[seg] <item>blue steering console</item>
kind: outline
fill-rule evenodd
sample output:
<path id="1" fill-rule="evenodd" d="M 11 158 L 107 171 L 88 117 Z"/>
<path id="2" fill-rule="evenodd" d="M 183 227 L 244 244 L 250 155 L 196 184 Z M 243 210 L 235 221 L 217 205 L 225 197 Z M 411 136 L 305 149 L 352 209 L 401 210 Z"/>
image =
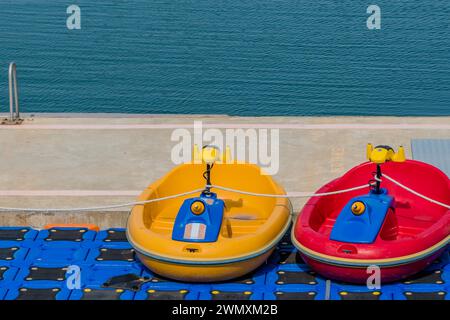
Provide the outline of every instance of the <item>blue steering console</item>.
<path id="1" fill-rule="evenodd" d="M 217 198 L 217 194 L 210 192 L 202 192 L 202 194 L 198 197 L 187 199 L 184 201 L 178 212 L 173 229 L 172 235 L 172 239 L 177 241 L 192 242 L 216 242 L 221 228 L 225 204 L 223 200 Z"/>
<path id="2" fill-rule="evenodd" d="M 389 209 L 392 205 L 393 201 L 393 197 L 389 195 L 386 189 L 382 188 L 379 193 L 372 191 L 367 195 L 353 198 L 346 204 L 337 218 L 330 235 L 330 239 L 343 242 L 369 244 L 374 242 L 380 231 Z"/>

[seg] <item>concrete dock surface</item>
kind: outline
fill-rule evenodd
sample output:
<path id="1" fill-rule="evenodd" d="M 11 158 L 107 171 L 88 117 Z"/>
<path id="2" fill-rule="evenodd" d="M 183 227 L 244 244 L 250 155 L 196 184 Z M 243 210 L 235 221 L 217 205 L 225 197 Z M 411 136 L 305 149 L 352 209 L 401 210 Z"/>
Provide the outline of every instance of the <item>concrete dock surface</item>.
<path id="1" fill-rule="evenodd" d="M 391 145 L 395 150 L 402 144 L 405 148 L 407 158 L 411 158 L 411 139 L 431 138 L 435 139 L 450 138 L 450 117 L 258 117 L 254 118 L 225 116 L 153 115 L 101 115 L 97 114 L 57 115 L 24 115 L 25 121 L 20 125 L 0 125 L 1 166 L 0 181 L 0 206 L 24 208 L 67 208 L 108 205 L 133 201 L 150 183 L 164 175 L 170 169 L 175 166 L 171 159 L 171 151 L 176 142 L 170 140 L 173 131 L 178 128 L 192 129 L 194 121 L 202 121 L 204 129 L 215 128 L 222 130 L 229 128 L 258 128 L 279 129 L 280 157 L 280 169 L 273 177 L 289 192 L 313 192 L 327 182 L 343 174 L 352 167 L 365 161 L 365 149 L 367 143 Z M 124 227 L 129 209 L 124 208 L 97 212 L 85 212 L 43 213 L 15 211 L 0 211 L 0 225 L 25 225 L 39 228 L 49 223 L 95 223 L 102 228 L 113 227 Z M 296 213 L 300 210 L 306 199 L 292 199 Z"/>

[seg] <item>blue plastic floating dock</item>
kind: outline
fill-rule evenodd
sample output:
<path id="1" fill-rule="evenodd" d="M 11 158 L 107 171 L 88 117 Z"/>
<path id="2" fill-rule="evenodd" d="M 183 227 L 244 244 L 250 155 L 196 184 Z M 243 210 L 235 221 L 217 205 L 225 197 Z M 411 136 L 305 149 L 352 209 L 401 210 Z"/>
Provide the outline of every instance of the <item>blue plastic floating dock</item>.
<path id="1" fill-rule="evenodd" d="M 303 262 L 290 242 L 288 235 L 280 242 L 277 249 L 266 264 L 246 277 L 227 282 L 207 284 L 195 284 L 176 282 L 158 277 L 143 266 L 136 258 L 133 250 L 125 238 L 124 229 L 111 229 L 98 232 L 80 228 L 55 228 L 48 230 L 37 231 L 30 228 L 16 227 L 0 227 L 0 299 L 12 300 L 41 299 L 74 300 L 87 299 L 108 300 L 185 299 L 189 300 L 232 299 L 271 300 L 277 299 L 340 300 L 397 300 L 418 299 L 449 300 L 450 278 L 449 249 L 426 270 L 418 275 L 399 283 L 383 285 L 380 290 L 370 290 L 365 287 L 329 281 L 317 275 Z M 133 289 L 112 288 L 104 285 L 110 278 L 130 274 L 145 280 L 143 284 Z M 76 270 L 80 271 L 79 287 L 72 280 Z"/>

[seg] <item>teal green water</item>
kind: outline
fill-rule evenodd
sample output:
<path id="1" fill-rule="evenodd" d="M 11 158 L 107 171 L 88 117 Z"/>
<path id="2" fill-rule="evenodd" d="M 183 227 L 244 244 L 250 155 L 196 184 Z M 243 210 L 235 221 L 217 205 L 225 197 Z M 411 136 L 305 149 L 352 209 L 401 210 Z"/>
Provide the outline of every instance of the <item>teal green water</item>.
<path id="1" fill-rule="evenodd" d="M 7 66 L 9 61 L 17 61 L 20 88 L 21 108 L 23 112 L 109 112 L 132 113 L 176 113 L 254 115 L 450 115 L 450 2 L 446 0 L 385 0 L 373 2 L 381 7 L 382 30 L 368 30 L 366 26 L 366 9 L 370 2 L 357 0 L 302 0 L 294 1 L 258 0 L 130 0 L 126 1 L 86 0 L 1 0 L 0 8 L 0 113 L 8 110 L 7 87 Z M 66 25 L 66 7 L 74 2 L 81 7 L 81 30 L 67 30 Z"/>

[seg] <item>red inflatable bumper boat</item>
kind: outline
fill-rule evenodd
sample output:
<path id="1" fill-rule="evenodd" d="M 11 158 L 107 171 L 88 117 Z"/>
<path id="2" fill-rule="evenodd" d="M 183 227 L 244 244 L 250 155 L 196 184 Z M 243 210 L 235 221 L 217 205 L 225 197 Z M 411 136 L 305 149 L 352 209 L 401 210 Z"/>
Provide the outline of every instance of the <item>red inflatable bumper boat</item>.
<path id="1" fill-rule="evenodd" d="M 389 146 L 378 146 L 374 148 L 369 144 L 367 154 L 370 161 L 353 168 L 341 177 L 323 186 L 317 193 L 333 193 L 329 195 L 312 197 L 303 208 L 292 231 L 292 240 L 304 260 L 313 269 L 327 278 L 356 283 L 365 283 L 374 270 L 372 266 L 380 267 L 381 282 L 389 282 L 405 278 L 420 271 L 428 265 L 444 251 L 450 240 L 450 180 L 442 171 L 428 164 L 412 160 L 405 160 L 402 147 L 397 154 Z M 345 192 L 353 187 L 369 182 L 367 187 Z"/>

